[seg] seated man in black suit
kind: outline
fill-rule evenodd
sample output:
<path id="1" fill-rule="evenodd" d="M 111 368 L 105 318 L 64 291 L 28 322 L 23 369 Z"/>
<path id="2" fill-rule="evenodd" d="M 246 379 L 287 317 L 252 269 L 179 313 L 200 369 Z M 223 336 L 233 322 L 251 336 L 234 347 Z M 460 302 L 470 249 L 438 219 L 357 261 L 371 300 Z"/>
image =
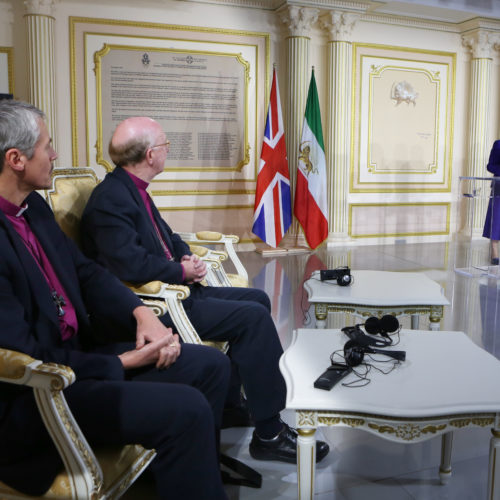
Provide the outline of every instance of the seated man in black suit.
<path id="1" fill-rule="evenodd" d="M 159 280 L 173 284 L 188 284 L 192 293 L 184 303 L 188 317 L 203 340 L 224 340 L 230 343 L 229 355 L 233 363 L 233 404 L 237 404 L 235 392 L 239 393 L 240 380 L 244 387 L 250 413 L 256 423 L 250 446 L 250 453 L 255 459 L 283 461 L 296 464 L 296 432 L 281 421 L 280 412 L 285 406 L 286 387 L 278 366 L 282 350 L 278 335 L 270 313 L 270 301 L 263 291 L 249 288 L 207 287 L 200 285 L 207 271 L 204 263 L 191 253 L 188 246 L 163 220 L 145 189 L 155 176 L 162 172 L 168 151 L 168 141 L 160 125 L 154 120 L 144 117 L 128 118 L 117 126 L 109 146 L 110 155 L 116 166 L 94 190 L 82 215 L 81 236 L 85 253 L 107 268 L 122 280 L 138 284 L 153 280 Z M 317 461 L 321 460 L 329 452 L 328 444 L 317 442 Z M 165 325 L 174 326 L 168 314 L 161 318 Z"/>
<path id="2" fill-rule="evenodd" d="M 64 391 L 68 404 L 90 445 L 139 443 L 158 452 L 151 465 L 160 499 L 227 499 L 221 482 L 217 451 L 217 435 L 230 376 L 230 362 L 216 349 L 192 345 L 180 345 L 177 335 L 163 325 L 146 306 L 113 275 L 83 255 L 59 228 L 49 207 L 37 191 L 51 186 L 52 162 L 57 158 L 41 111 L 27 103 L 3 100 L 0 104 L 0 324 L 0 347 L 20 351 L 45 362 L 55 362 L 70 366 L 76 374 L 76 381 Z M 63 464 L 40 418 L 31 388 L 0 383 L 0 480 L 21 491 L 34 495 L 44 494 Z M 106 329 L 113 327 L 125 341 L 119 343 L 96 345 L 95 337 L 100 325 L 94 318 L 106 319 Z"/>

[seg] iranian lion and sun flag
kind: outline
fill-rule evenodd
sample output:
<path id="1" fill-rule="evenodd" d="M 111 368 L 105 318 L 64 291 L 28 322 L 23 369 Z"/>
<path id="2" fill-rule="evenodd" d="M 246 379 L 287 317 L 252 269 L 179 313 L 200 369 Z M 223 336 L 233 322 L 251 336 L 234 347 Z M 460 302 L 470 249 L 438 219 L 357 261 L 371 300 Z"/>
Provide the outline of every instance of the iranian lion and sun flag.
<path id="1" fill-rule="evenodd" d="M 286 151 L 284 129 L 276 71 L 274 68 L 272 84 L 257 181 L 254 211 L 254 219 L 252 231 L 270 246 L 277 247 L 291 224 L 292 218 L 290 181 Z M 326 239 L 328 232 L 326 184 L 326 165 L 318 95 L 313 68 L 308 94 L 301 140 L 299 150 L 294 210 L 294 214 L 303 228 L 308 245 L 313 249 Z"/>

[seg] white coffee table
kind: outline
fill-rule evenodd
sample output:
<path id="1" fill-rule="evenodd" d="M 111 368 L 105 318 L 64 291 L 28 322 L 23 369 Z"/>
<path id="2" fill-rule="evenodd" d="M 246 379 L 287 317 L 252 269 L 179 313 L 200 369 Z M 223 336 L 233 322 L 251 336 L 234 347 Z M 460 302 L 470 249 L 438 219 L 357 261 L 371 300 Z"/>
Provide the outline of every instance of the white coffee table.
<path id="1" fill-rule="evenodd" d="M 341 426 L 365 430 L 388 440 L 406 443 L 419 442 L 442 434 L 442 454 L 439 472 L 442 484 L 451 476 L 451 447 L 453 431 L 471 426 L 492 427 L 488 488 L 488 500 L 500 500 L 500 485 L 495 485 L 495 478 L 500 472 L 500 392 L 497 387 L 500 376 L 500 361 L 476 345 L 463 332 L 401 330 L 401 343 L 393 349 L 406 350 L 406 359 L 387 376 L 372 369 L 369 375 L 371 381 L 366 387 L 350 388 L 338 384 L 330 391 L 315 389 L 312 382 L 330 365 L 330 353 L 342 348 L 347 338 L 338 330 L 301 329 L 294 332 L 292 343 L 280 359 L 280 368 L 287 385 L 287 408 L 295 411 L 298 433 L 298 499 L 313 499 L 315 467 L 315 429 L 320 426 Z M 345 383 L 356 379 L 352 373 L 345 378 Z"/>
<path id="2" fill-rule="evenodd" d="M 304 287 L 308 294 L 308 301 L 314 304 L 317 323 L 318 328 L 325 328 L 328 312 L 348 312 L 362 316 L 376 316 L 380 317 L 386 314 L 392 314 L 396 316 L 411 315 L 411 325 L 413 329 L 418 329 L 419 315 L 430 314 L 430 330 L 439 330 L 441 320 L 443 316 L 443 306 L 450 304 L 443 294 L 441 286 L 423 274 L 418 273 L 363 270 L 352 270 L 353 282 L 348 286 L 340 286 L 334 281 L 320 281 L 319 271 L 315 271 L 309 280 L 304 283 Z"/>

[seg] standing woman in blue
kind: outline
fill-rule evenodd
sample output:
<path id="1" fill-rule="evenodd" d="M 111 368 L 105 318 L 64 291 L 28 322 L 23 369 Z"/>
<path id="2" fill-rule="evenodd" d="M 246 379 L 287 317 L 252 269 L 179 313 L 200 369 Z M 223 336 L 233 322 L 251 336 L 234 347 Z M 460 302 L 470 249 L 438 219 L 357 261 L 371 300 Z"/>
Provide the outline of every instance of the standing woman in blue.
<path id="1" fill-rule="evenodd" d="M 498 242 L 500 239 L 500 180 L 493 180 L 490 198 L 483 231 L 483 237 L 490 238 L 491 254 L 491 265 L 499 265 L 499 255 Z M 487 170 L 495 176 L 500 176 L 500 140 L 496 140 L 493 145 L 487 166 Z"/>

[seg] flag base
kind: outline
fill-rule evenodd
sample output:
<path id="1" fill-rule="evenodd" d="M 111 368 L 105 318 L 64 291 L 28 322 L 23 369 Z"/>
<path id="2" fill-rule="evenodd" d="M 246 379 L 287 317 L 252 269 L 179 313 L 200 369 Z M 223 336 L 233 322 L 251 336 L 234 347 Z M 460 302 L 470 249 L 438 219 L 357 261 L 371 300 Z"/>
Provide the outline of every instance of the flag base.
<path id="1" fill-rule="evenodd" d="M 259 248 L 259 249 L 254 250 L 258 253 L 265 257 L 282 256 L 309 253 L 312 251 L 307 247 L 297 246 L 295 247 L 283 247 L 264 249 Z"/>

